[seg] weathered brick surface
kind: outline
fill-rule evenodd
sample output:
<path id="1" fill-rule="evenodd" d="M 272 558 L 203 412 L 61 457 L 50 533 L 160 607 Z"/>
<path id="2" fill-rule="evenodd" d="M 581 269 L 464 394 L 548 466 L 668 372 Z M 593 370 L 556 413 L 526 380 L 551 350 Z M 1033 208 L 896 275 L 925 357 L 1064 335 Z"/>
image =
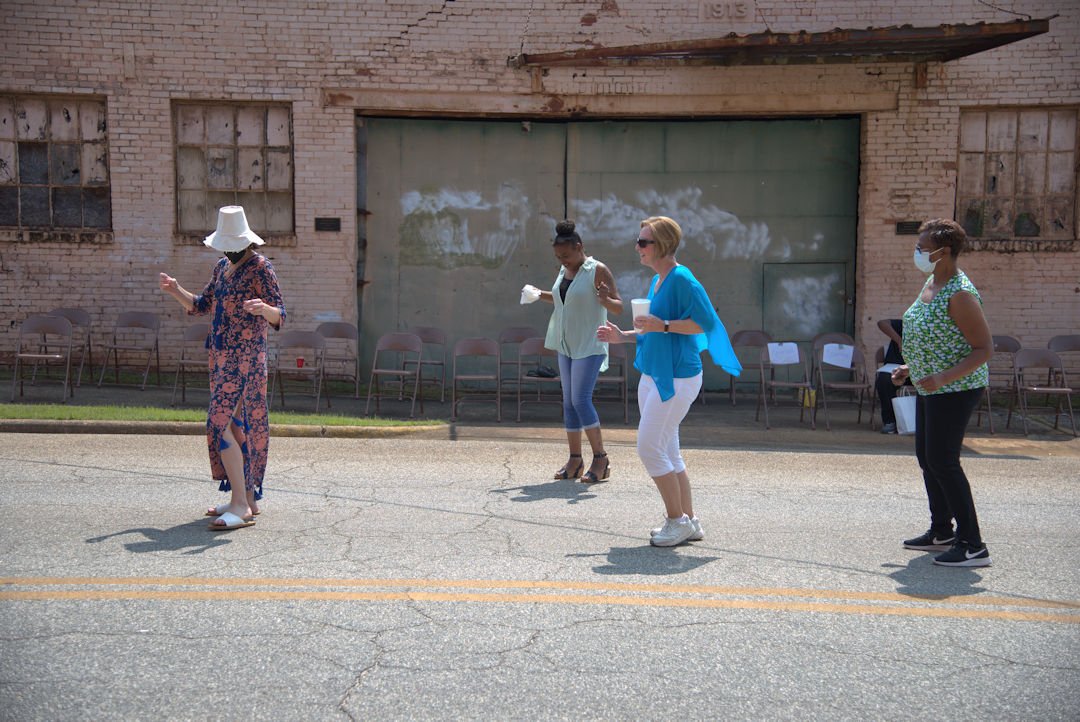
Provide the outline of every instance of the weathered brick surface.
<path id="1" fill-rule="evenodd" d="M 530 73 L 506 66 L 509 55 L 530 52 L 719 36 L 736 33 L 1011 20 L 1013 16 L 967 0 L 901 0 L 881 2 L 759 0 L 755 17 L 747 21 L 702 20 L 702 2 L 508 0 L 496 4 L 462 0 L 362 0 L 357 2 L 227 1 L 170 3 L 6 0 L 0 4 L 0 93 L 89 94 L 107 98 L 114 241 L 106 245 L 0 242 L 0 352 L 11 353 L 16 325 L 29 314 L 60 305 L 84 306 L 93 313 L 99 336 L 122 308 L 155 308 L 165 314 L 165 345 L 177 341 L 185 321 L 176 305 L 160 297 L 155 274 L 165 269 L 194 291 L 206 280 L 212 258 L 203 248 L 176 241 L 171 101 L 187 99 L 282 101 L 292 104 L 295 148 L 296 247 L 270 247 L 296 324 L 306 327 L 323 318 L 355 319 L 355 161 L 353 108 L 324 106 L 324 89 L 465 94 L 477 114 L 498 110 L 494 96 L 531 93 Z M 545 94 L 657 96 L 656 113 L 663 118 L 666 98 L 736 96 L 781 99 L 793 93 L 825 94 L 896 93 L 898 109 L 864 113 L 858 226 L 856 331 L 869 349 L 881 341 L 873 321 L 903 312 L 921 282 L 909 259 L 913 238 L 894 235 L 895 221 L 953 215 L 959 112 L 967 107 L 1080 104 L 1080 7 L 1072 0 L 1030 0 L 1022 9 L 1036 18 L 1059 14 L 1046 35 L 946 64 L 930 64 L 927 88 L 916 88 L 911 64 L 768 67 L 552 69 L 543 80 Z M 1039 250 L 1006 254 L 980 250 L 962 261 L 984 295 L 992 329 L 1040 346 L 1053 334 L 1080 331 L 1080 253 Z M 341 232 L 314 233 L 315 216 L 341 216 Z"/>

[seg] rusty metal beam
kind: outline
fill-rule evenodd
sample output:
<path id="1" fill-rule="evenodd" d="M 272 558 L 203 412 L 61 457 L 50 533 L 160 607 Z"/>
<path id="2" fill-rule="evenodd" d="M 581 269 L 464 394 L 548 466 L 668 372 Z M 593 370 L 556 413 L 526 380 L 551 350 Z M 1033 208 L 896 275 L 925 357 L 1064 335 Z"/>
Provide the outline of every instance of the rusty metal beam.
<path id="1" fill-rule="evenodd" d="M 915 62 L 945 62 L 1048 32 L 1050 18 L 996 23 L 959 24 L 917 28 L 910 25 L 867 29 L 838 29 L 826 32 L 761 33 L 606 48 L 600 47 L 536 54 L 521 54 L 508 59 L 508 64 L 514 68 L 571 66 L 582 67 L 636 65 L 658 66 L 673 65 L 774 65 L 820 63 Z"/>

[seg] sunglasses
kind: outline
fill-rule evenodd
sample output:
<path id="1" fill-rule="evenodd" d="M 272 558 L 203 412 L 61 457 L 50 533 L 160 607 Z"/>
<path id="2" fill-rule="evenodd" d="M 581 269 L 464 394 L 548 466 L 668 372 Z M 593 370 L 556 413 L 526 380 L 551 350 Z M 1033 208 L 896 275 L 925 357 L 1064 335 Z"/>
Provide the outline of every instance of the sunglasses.
<path id="1" fill-rule="evenodd" d="M 655 244 L 656 242 L 655 240 L 640 238 L 640 237 L 636 239 L 636 243 L 638 247 L 643 249 L 647 247 L 647 246 L 651 244 Z"/>

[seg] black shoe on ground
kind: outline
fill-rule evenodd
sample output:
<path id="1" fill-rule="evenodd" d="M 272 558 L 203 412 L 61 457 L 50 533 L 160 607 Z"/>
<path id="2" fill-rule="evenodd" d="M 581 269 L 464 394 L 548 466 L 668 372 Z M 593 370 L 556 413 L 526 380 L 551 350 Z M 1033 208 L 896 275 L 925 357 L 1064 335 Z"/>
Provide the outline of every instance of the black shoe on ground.
<path id="1" fill-rule="evenodd" d="M 885 434 L 897 434 L 897 427 L 895 423 L 886 423 L 881 427 L 880 433 Z"/>
<path id="2" fill-rule="evenodd" d="M 936 532 L 930 530 L 918 537 L 903 541 L 903 548 L 922 551 L 948 551 L 956 541 L 955 534 L 951 531 L 946 533 Z"/>
<path id="3" fill-rule="evenodd" d="M 958 540 L 948 551 L 934 558 L 933 563 L 937 565 L 959 567 L 984 567 L 992 565 L 986 545 L 973 546 L 963 541 Z"/>

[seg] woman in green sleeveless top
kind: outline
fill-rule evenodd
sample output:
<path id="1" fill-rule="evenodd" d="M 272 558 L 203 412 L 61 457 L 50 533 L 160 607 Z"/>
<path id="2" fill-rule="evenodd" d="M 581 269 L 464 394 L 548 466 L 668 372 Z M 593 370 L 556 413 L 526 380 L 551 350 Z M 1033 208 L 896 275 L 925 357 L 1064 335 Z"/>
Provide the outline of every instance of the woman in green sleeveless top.
<path id="1" fill-rule="evenodd" d="M 605 323 L 609 312 L 617 315 L 622 312 L 623 303 L 617 291 L 613 274 L 605 265 L 585 253 L 582 241 L 571 219 L 557 223 L 553 247 L 560 268 L 551 291 L 540 291 L 540 300 L 554 304 L 545 339 L 545 347 L 557 352 L 563 396 L 564 422 L 569 448 L 569 461 L 554 474 L 555 479 L 579 478 L 585 482 L 598 482 L 610 478 L 610 464 L 604 449 L 599 418 L 593 402 L 593 392 L 598 375 L 607 368 L 608 345 L 596 339 L 596 329 Z M 582 453 L 582 434 L 587 437 L 593 453 L 589 468 L 585 471 Z"/>
<path id="2" fill-rule="evenodd" d="M 933 563 L 946 566 L 979 567 L 990 565 L 990 555 L 982 540 L 969 482 L 959 462 L 966 426 L 988 383 L 988 361 L 993 353 L 992 336 L 983 313 L 980 294 L 956 262 L 967 241 L 963 228 L 953 220 L 930 220 L 921 226 L 914 256 L 915 266 L 929 275 L 918 297 L 903 316 L 902 356 L 906 363 L 893 372 L 893 382 L 898 385 L 910 378 L 918 393 L 916 400 L 916 454 L 923 474 L 931 515 L 930 529 L 923 535 L 904 541 L 905 548 L 927 551 L 945 551 Z"/>

